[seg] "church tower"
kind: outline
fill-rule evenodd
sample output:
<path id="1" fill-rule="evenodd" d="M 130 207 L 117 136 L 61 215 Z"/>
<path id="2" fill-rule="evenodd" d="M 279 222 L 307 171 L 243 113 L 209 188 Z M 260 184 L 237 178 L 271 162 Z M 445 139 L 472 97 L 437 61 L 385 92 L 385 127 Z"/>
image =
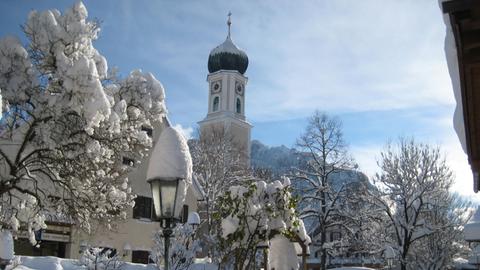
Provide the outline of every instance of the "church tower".
<path id="1" fill-rule="evenodd" d="M 250 156 L 250 137 L 252 125 L 246 121 L 245 112 L 246 106 L 245 102 L 246 90 L 246 86 L 248 79 L 245 75 L 248 65 L 248 58 L 245 52 L 237 47 L 232 40 L 230 31 L 231 25 L 231 13 L 229 13 L 227 22 L 228 28 L 228 32 L 226 40 L 211 51 L 208 60 L 208 72 L 207 81 L 209 86 L 208 103 L 208 110 L 207 115 L 202 121 L 198 122 L 200 128 L 201 136 L 208 136 L 209 132 L 220 129 L 224 130 L 225 134 L 231 137 L 236 146 L 244 153 L 247 159 L 246 162 L 249 166 Z"/>

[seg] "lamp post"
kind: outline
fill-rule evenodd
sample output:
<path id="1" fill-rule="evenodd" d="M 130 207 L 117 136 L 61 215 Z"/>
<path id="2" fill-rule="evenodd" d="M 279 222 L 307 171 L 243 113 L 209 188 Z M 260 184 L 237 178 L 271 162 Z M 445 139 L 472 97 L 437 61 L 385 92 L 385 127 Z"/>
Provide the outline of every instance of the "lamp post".
<path id="1" fill-rule="evenodd" d="M 154 210 L 157 220 L 159 220 L 161 225 L 164 239 L 164 269 L 169 270 L 168 260 L 169 252 L 169 244 L 171 235 L 172 235 L 175 224 L 178 220 L 175 216 L 176 203 L 179 183 L 183 179 L 177 178 L 155 178 L 148 180 L 151 186 L 153 202 L 154 202 Z"/>

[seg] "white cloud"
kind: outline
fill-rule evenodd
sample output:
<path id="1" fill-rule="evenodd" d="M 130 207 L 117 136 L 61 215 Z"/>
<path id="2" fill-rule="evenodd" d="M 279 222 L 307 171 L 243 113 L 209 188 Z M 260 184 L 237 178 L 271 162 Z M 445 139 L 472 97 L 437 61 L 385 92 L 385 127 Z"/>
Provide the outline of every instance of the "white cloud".
<path id="1" fill-rule="evenodd" d="M 445 155 L 447 164 L 454 174 L 455 178 L 451 191 L 455 192 L 476 203 L 480 203 L 480 197 L 473 192 L 473 182 L 472 173 L 466 155 L 463 151 L 459 142 L 456 137 L 452 136 L 452 132 L 444 136 L 441 140 L 433 141 L 428 141 L 421 139 L 418 141 L 426 142 L 434 145 L 438 144 Z M 377 162 L 381 152 L 384 148 L 385 144 L 366 144 L 353 147 L 350 150 L 359 165 L 359 169 L 367 175 L 371 179 L 379 170 Z"/>
<path id="2" fill-rule="evenodd" d="M 172 127 L 174 128 L 183 134 L 183 135 L 187 140 L 192 138 L 193 137 L 193 133 L 194 131 L 192 127 L 184 127 L 180 124 L 177 124 Z"/>
<path id="3" fill-rule="evenodd" d="M 363 172 L 371 179 L 379 170 L 377 164 L 377 160 L 380 154 L 380 153 L 384 146 L 375 144 L 364 144 L 366 145 L 361 145 L 349 148 L 355 160 L 359 166 L 359 170 Z"/>
<path id="4" fill-rule="evenodd" d="M 259 17 L 253 16 L 251 25 L 259 25 L 258 29 L 250 29 L 247 25 L 241 25 L 250 31 L 239 38 L 250 57 L 251 63 L 248 73 L 250 79 L 248 96 L 249 108 L 249 117 L 256 121 L 278 120 L 306 116 L 316 109 L 339 112 L 398 109 L 419 107 L 438 104 L 453 104 L 453 97 L 443 51 L 444 26 L 437 3 L 389 2 L 382 3 L 382 7 L 378 7 L 378 2 L 370 1 L 359 3 L 336 1 L 328 4 L 315 2 L 296 6 L 283 2 L 270 8 L 267 13 Z"/>

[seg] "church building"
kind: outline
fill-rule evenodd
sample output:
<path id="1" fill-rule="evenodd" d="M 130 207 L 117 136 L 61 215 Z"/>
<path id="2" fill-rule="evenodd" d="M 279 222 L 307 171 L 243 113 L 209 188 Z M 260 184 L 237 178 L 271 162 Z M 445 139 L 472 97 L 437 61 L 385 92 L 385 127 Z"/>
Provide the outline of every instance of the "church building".
<path id="1" fill-rule="evenodd" d="M 248 58 L 245 52 L 237 47 L 233 42 L 231 36 L 231 12 L 227 22 L 228 28 L 228 33 L 225 41 L 213 49 L 210 53 L 208 60 L 208 72 L 207 81 L 209 86 L 208 99 L 208 111 L 206 116 L 202 121 L 198 122 L 200 126 L 201 137 L 209 136 L 213 132 L 222 131 L 227 135 L 232 137 L 232 141 L 239 150 L 245 153 L 247 166 L 249 165 L 250 155 L 251 124 L 247 122 L 245 115 L 246 103 L 246 86 L 249 79 L 244 75 L 248 67 Z"/>

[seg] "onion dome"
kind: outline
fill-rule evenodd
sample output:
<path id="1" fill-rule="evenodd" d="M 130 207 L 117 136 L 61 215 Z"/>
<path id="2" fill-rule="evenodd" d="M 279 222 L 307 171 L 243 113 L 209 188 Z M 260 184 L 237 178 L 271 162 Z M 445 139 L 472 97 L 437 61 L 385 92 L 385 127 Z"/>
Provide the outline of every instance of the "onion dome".
<path id="1" fill-rule="evenodd" d="M 221 70 L 235 70 L 243 74 L 246 72 L 248 65 L 248 58 L 245 52 L 237 47 L 232 41 L 230 33 L 231 19 L 230 20 L 231 13 L 229 13 L 229 18 L 227 22 L 228 28 L 228 35 L 225 41 L 221 44 L 213 49 L 210 53 L 208 61 L 208 69 L 210 73 L 212 73 Z"/>

